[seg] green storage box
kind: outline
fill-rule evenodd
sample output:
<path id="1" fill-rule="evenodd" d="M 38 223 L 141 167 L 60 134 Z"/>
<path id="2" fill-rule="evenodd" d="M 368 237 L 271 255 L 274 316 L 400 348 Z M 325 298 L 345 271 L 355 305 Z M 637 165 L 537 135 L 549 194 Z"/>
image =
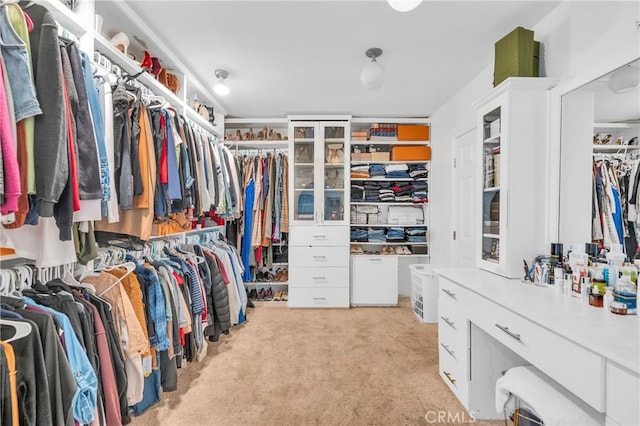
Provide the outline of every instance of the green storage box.
<path id="1" fill-rule="evenodd" d="M 533 31 L 518 26 L 517 28 L 497 42 L 495 44 L 494 87 L 498 85 L 506 79 L 510 77 L 539 77 L 539 58 L 540 44 L 533 39 L 534 35 Z"/>

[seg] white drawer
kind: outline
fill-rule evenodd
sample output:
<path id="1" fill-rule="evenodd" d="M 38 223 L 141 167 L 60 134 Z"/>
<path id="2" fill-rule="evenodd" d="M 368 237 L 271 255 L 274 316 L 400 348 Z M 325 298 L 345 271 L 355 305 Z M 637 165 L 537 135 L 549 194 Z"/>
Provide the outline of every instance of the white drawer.
<path id="1" fill-rule="evenodd" d="M 466 290 L 457 284 L 454 283 L 439 276 L 439 297 L 449 298 L 453 301 L 463 303 L 465 304 Z"/>
<path id="2" fill-rule="evenodd" d="M 604 388 L 605 382 L 605 359 L 598 355 L 552 332 L 481 296 L 474 295 L 472 301 L 469 297 L 468 304 L 469 318 L 472 322 L 526 360 L 532 364 L 600 412 L 604 412 L 605 408 Z"/>
<path id="3" fill-rule="evenodd" d="M 439 373 L 442 379 L 465 407 L 468 405 L 468 383 L 466 379 L 462 363 L 451 355 L 450 353 L 441 346 L 439 346 Z"/>
<path id="4" fill-rule="evenodd" d="M 450 327 L 456 330 L 463 330 L 466 320 L 467 315 L 466 310 L 466 305 L 465 305 L 454 299 L 444 293 L 441 293 L 438 299 L 438 321 L 443 322 Z"/>
<path id="5" fill-rule="evenodd" d="M 288 306 L 292 308 L 349 308 L 349 287 L 338 288 L 300 287 L 289 287 L 289 297 Z"/>
<path id="6" fill-rule="evenodd" d="M 289 270 L 289 288 L 294 287 L 349 287 L 349 268 L 345 267 L 339 267 L 335 268 L 331 267 L 302 267 L 292 266 Z"/>
<path id="7" fill-rule="evenodd" d="M 291 229 L 289 244 L 291 246 L 349 246 L 350 236 L 350 228 L 343 226 L 309 226 L 307 227 L 295 227 Z"/>
<path id="8" fill-rule="evenodd" d="M 606 368 L 606 413 L 608 418 L 617 424 L 624 425 L 640 425 L 640 420 L 639 403 L 640 399 L 639 391 L 640 385 L 640 379 L 638 375 L 609 361 Z"/>
<path id="9" fill-rule="evenodd" d="M 297 267 L 349 267 L 349 249 L 346 245 L 345 247 L 292 247 L 289 251 L 289 265 Z"/>
<path id="10" fill-rule="evenodd" d="M 352 256 L 351 304 L 355 305 L 382 306 L 397 305 L 398 299 L 398 258 L 395 256 Z"/>
<path id="11" fill-rule="evenodd" d="M 439 349 L 447 351 L 449 355 L 459 362 L 465 361 L 466 357 L 467 346 L 465 340 L 465 334 L 454 329 L 442 321 L 438 322 L 438 341 Z"/>

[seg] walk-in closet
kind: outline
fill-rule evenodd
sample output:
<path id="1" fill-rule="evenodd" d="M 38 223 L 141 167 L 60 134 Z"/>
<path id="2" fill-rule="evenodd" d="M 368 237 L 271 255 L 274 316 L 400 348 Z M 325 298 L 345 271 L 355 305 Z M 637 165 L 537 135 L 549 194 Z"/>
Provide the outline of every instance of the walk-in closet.
<path id="1" fill-rule="evenodd" d="M 640 425 L 640 325 L 637 304 L 640 269 L 640 3 L 621 0 L 595 1 L 261 0 L 0 0 L 0 426 L 315 425 Z"/>

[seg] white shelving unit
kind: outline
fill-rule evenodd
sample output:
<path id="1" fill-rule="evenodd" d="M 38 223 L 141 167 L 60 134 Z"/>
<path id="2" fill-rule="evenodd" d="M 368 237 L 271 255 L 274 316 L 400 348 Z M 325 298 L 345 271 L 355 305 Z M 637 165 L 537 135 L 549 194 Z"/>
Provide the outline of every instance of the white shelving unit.
<path id="1" fill-rule="evenodd" d="M 479 185 L 478 196 L 479 216 L 477 222 L 479 229 L 476 249 L 477 267 L 511 278 L 520 278 L 522 274 L 522 259 L 534 259 L 536 237 L 533 224 L 536 219 L 537 207 L 530 193 L 530 186 L 535 176 L 532 158 L 536 157 L 536 143 L 546 137 L 547 91 L 555 85 L 555 80 L 544 78 L 508 78 L 473 105 L 477 112 L 477 145 Z M 517 144 L 517 149 L 511 148 Z"/>
<path id="2" fill-rule="evenodd" d="M 363 242 L 351 241 L 352 251 L 361 247 L 365 254 L 351 253 L 351 305 L 385 306 L 397 304 L 397 294 L 412 295 L 409 264 L 429 263 L 428 249 L 429 245 L 429 203 L 366 201 L 353 201 L 349 204 L 356 212 L 359 207 L 375 207 L 379 210 L 380 223 L 361 223 L 351 212 L 350 230 L 378 228 L 404 228 L 408 230 L 418 228 L 426 228 L 425 242 L 367 241 Z M 414 125 L 429 125 L 428 120 L 423 118 L 368 118 L 358 117 L 352 119 L 352 131 L 368 131 L 373 123 L 384 123 Z M 387 220 L 389 209 L 401 206 L 410 206 L 422 209 L 425 223 L 391 223 Z M 386 140 L 353 140 L 352 146 L 370 146 L 374 148 L 399 145 L 412 146 L 430 146 L 429 140 L 408 141 Z M 351 166 L 385 165 L 424 165 L 430 174 L 430 161 L 422 160 L 383 160 L 381 161 L 352 159 Z M 370 183 L 408 182 L 429 182 L 429 178 L 362 178 L 352 177 L 349 182 L 358 185 Z M 412 251 L 419 250 L 419 254 L 381 254 L 383 246 L 393 250 L 403 246 Z"/>
<path id="3" fill-rule="evenodd" d="M 148 88 L 155 94 L 162 97 L 187 118 L 200 127 L 218 138 L 222 138 L 221 132 L 213 126 L 188 105 L 185 100 L 179 97 L 153 77 L 150 73 L 144 72 L 136 78 L 139 82 Z M 131 75 L 139 74 L 142 70 L 138 63 L 125 55 L 112 45 L 110 41 L 100 34 L 94 34 L 95 50 L 105 56 L 124 71 Z"/>
<path id="4" fill-rule="evenodd" d="M 34 2 L 47 8 L 59 25 L 79 39 L 90 38 L 90 43 L 82 43 L 83 50 L 92 48 L 99 52 L 130 75 L 135 75 L 142 71 L 138 63 L 125 55 L 117 49 L 103 36 L 95 32 L 93 27 L 94 23 L 93 3 L 81 1 L 77 4 L 78 13 L 68 8 L 60 0 L 38 0 Z M 189 120 L 213 135 L 222 138 L 222 133 L 203 118 L 192 108 L 186 103 L 186 99 L 177 96 L 148 73 L 143 73 L 136 79 L 142 84 L 147 87 L 155 94 L 164 98 Z M 136 20 L 137 14 L 121 1 L 118 6 L 126 9 L 128 18 Z M 140 20 L 142 28 L 148 31 L 151 39 L 157 39 L 148 27 Z M 182 85 L 186 87 L 188 83 L 189 72 L 184 72 Z M 204 86 L 196 79 L 192 77 L 190 83 L 198 87 Z M 162 45 L 165 55 L 174 56 L 165 45 Z M 210 96 L 220 111 L 225 111 L 216 100 Z M 88 51 L 89 57 L 93 57 L 93 53 Z M 187 67 L 180 67 L 184 71 Z"/>
<path id="5" fill-rule="evenodd" d="M 349 198 L 348 161 L 350 127 L 348 117 L 308 117 L 290 116 L 288 132 L 289 143 L 290 219 L 290 242 L 289 295 L 288 306 L 299 308 L 349 308 L 349 215 L 348 202 Z M 331 150 L 343 150 L 342 161 L 331 162 Z"/>
<path id="6" fill-rule="evenodd" d="M 77 37 L 80 38 L 90 32 L 90 29 L 78 14 L 67 7 L 59 0 L 36 0 L 34 2 L 47 8 L 59 25 L 73 34 Z"/>
<path id="7" fill-rule="evenodd" d="M 247 150 L 259 150 L 263 149 L 272 150 L 283 150 L 288 149 L 289 143 L 287 135 L 288 133 L 288 120 L 285 118 L 229 118 L 225 120 L 225 144 L 232 149 Z M 257 139 L 259 132 L 264 132 L 264 128 L 273 132 L 272 139 L 267 139 L 268 134 L 261 139 Z M 254 139 L 246 139 L 245 134 L 249 132 L 253 134 Z M 275 133 L 280 133 L 280 139 L 275 138 Z M 243 139 L 237 139 L 237 131 Z"/>
<path id="8" fill-rule="evenodd" d="M 289 141 L 287 137 L 288 131 L 288 120 L 285 118 L 227 118 L 225 121 L 225 137 L 224 144 L 237 154 L 242 152 L 248 155 L 260 154 L 268 151 L 288 153 Z M 273 287 L 275 296 L 275 291 L 288 289 L 289 281 L 266 280 L 262 281 L 244 281 L 245 286 L 253 288 L 265 288 Z M 236 135 L 238 131 L 244 137 L 245 133 L 251 132 L 256 138 L 259 131 L 264 132 L 264 128 L 272 130 L 273 134 L 280 132 L 281 140 L 268 139 L 256 140 L 237 140 Z M 275 275 L 278 269 L 289 269 L 289 262 L 273 262 L 271 268 L 255 272 L 260 273 L 268 272 Z M 272 244 L 274 251 L 280 247 L 284 247 L 288 246 L 288 241 Z M 289 179 L 289 185 L 293 185 L 293 181 Z"/>

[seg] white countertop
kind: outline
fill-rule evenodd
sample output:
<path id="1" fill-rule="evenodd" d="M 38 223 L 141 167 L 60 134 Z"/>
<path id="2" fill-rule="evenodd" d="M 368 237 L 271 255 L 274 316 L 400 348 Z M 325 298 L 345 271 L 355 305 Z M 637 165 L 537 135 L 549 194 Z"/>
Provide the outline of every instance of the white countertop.
<path id="1" fill-rule="evenodd" d="M 640 321 L 637 315 L 618 316 L 602 309 L 590 306 L 579 298 L 572 297 L 558 293 L 551 287 L 541 287 L 515 279 L 509 279 L 475 268 L 435 268 L 435 273 L 512 311 L 517 314 L 629 369 L 640 374 Z"/>

